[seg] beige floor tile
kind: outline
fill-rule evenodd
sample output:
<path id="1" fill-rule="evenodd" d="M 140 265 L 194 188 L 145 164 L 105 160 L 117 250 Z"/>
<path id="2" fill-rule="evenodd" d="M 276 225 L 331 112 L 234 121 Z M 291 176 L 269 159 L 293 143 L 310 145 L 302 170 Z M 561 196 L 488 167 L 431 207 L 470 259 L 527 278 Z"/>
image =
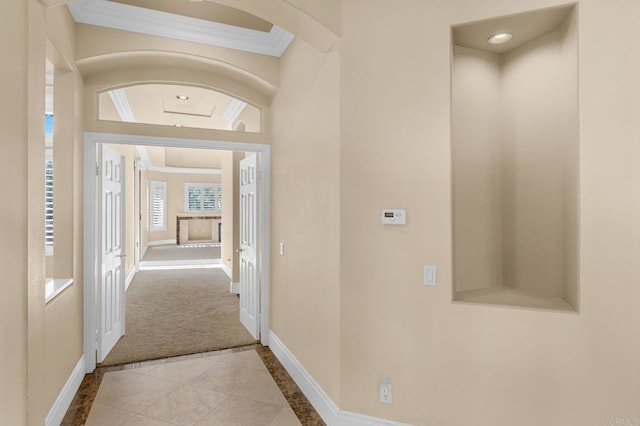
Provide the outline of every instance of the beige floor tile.
<path id="1" fill-rule="evenodd" d="M 221 425 L 230 426 L 265 426 L 271 424 L 274 419 L 279 415 L 283 408 L 282 406 L 256 401 L 250 399 L 232 396 L 197 423 L 196 426 L 217 426 Z"/>
<path id="2" fill-rule="evenodd" d="M 220 361 L 215 357 L 209 357 L 183 361 L 173 362 L 152 367 L 148 367 L 145 371 L 141 371 L 141 373 L 155 377 L 176 382 L 183 384 L 201 374 Z"/>
<path id="3" fill-rule="evenodd" d="M 255 400 L 284 406 L 288 406 L 288 403 L 282 394 L 280 390 L 268 371 L 264 371 L 253 376 L 245 383 L 240 386 L 234 391 L 234 395 L 243 397 Z"/>
<path id="4" fill-rule="evenodd" d="M 137 415 L 122 425 L 123 426 L 174 426 L 170 424 L 172 423 L 168 423 L 140 415 Z"/>
<path id="5" fill-rule="evenodd" d="M 293 411 L 290 407 L 284 407 L 280 413 L 268 426 L 301 426 L 301 423 Z"/>
<path id="6" fill-rule="evenodd" d="M 164 397 L 142 411 L 140 414 L 177 425 L 192 425 L 202 418 L 224 401 L 230 397 L 230 395 L 194 387 L 183 386 Z"/>
<path id="7" fill-rule="evenodd" d="M 112 426 L 119 425 L 132 418 L 136 414 L 99 403 L 94 403 L 91 408 L 89 415 L 85 424 L 88 426 Z"/>
<path id="8" fill-rule="evenodd" d="M 257 352 L 253 351 L 246 351 L 233 354 L 225 357 L 220 360 L 220 365 L 225 367 L 229 369 L 242 368 L 249 368 L 266 369 Z"/>
<path id="9" fill-rule="evenodd" d="M 154 377 L 129 372 L 129 375 L 120 374 L 113 377 L 108 377 L 113 373 L 107 373 L 103 379 L 95 399 L 96 402 L 136 413 L 145 408 L 180 386 L 176 383 Z"/>
<path id="10" fill-rule="evenodd" d="M 227 367 L 220 364 L 216 364 L 201 374 L 190 380 L 187 384 L 209 390 L 226 393 L 232 393 L 261 371 L 255 368 Z"/>
<path id="11" fill-rule="evenodd" d="M 108 373 L 104 376 L 88 420 L 88 426 L 110 425 L 139 426 L 198 425 L 295 426 L 301 425 L 259 356 L 254 350 L 208 358 L 199 358 Z"/>

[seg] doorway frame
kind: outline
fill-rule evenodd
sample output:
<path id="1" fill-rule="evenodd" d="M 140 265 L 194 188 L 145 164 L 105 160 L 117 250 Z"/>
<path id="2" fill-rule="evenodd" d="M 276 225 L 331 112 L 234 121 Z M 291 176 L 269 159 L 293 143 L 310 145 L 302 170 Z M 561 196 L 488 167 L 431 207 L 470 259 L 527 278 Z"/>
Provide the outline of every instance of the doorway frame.
<path id="1" fill-rule="evenodd" d="M 96 256 L 96 245 L 97 215 L 96 198 L 97 194 L 96 179 L 97 165 L 96 160 L 97 144 L 135 145 L 204 149 L 246 152 L 255 152 L 258 156 L 258 170 L 261 181 L 258 185 L 258 197 L 262 201 L 258 207 L 258 233 L 260 240 L 258 251 L 258 260 L 260 264 L 260 282 L 259 286 L 260 308 L 260 343 L 265 346 L 269 345 L 270 267 L 270 144 L 264 144 L 196 139 L 85 132 L 84 136 L 83 177 L 83 250 L 84 254 L 83 265 L 83 311 L 83 350 L 86 363 L 86 373 L 92 373 L 96 367 L 97 331 Z"/>
<path id="2" fill-rule="evenodd" d="M 134 267 L 135 273 L 139 272 L 141 256 L 140 238 L 141 216 L 140 202 L 141 198 L 140 177 L 140 173 L 144 166 L 142 162 L 138 159 L 134 159 L 134 217 L 135 215 L 134 224 Z"/>

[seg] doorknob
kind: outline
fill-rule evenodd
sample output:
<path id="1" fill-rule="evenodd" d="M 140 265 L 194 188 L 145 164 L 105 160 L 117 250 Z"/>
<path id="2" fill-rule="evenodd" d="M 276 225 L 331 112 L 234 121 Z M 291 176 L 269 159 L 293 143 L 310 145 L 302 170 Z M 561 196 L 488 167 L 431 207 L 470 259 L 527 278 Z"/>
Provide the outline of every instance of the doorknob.
<path id="1" fill-rule="evenodd" d="M 116 257 L 122 258 L 126 258 L 128 256 L 125 254 L 123 255 L 117 255 Z"/>
<path id="2" fill-rule="evenodd" d="M 246 250 L 247 249 L 241 248 L 235 250 L 237 251 L 235 252 L 240 253 Z"/>

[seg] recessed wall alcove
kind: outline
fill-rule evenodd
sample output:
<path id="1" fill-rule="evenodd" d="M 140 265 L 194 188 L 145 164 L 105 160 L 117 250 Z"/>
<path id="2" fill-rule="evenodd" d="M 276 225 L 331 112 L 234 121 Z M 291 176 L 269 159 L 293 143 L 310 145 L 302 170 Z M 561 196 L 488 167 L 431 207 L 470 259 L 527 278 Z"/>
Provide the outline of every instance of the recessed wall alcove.
<path id="1" fill-rule="evenodd" d="M 575 311 L 578 307 L 578 185 L 579 171 L 577 10 L 574 4 L 454 26 L 452 32 L 452 166 L 454 301 L 518 306 L 556 310 Z M 492 35 L 505 32 L 513 34 L 508 42 L 494 45 L 487 42 Z"/>

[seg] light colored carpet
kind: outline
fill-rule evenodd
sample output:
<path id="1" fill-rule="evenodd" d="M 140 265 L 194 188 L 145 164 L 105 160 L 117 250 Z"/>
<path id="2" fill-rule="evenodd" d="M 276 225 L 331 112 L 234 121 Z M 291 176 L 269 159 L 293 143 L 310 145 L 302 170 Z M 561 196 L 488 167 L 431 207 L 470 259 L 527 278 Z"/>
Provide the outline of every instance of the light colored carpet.
<path id="1" fill-rule="evenodd" d="M 216 350 L 251 344 L 256 342 L 239 321 L 239 298 L 229 292 L 229 280 L 225 273 L 216 267 L 212 269 L 192 269 L 149 271 L 141 271 L 137 273 L 127 292 L 126 309 L 126 335 L 122 337 L 101 365 L 106 366 Z"/>
<path id="2" fill-rule="evenodd" d="M 166 245 L 152 246 L 147 248 L 146 252 L 142 261 L 165 261 L 188 260 L 220 259 L 221 255 L 221 249 L 219 245 L 206 244 L 190 245 L 177 246 L 176 244 L 168 244 Z"/>

